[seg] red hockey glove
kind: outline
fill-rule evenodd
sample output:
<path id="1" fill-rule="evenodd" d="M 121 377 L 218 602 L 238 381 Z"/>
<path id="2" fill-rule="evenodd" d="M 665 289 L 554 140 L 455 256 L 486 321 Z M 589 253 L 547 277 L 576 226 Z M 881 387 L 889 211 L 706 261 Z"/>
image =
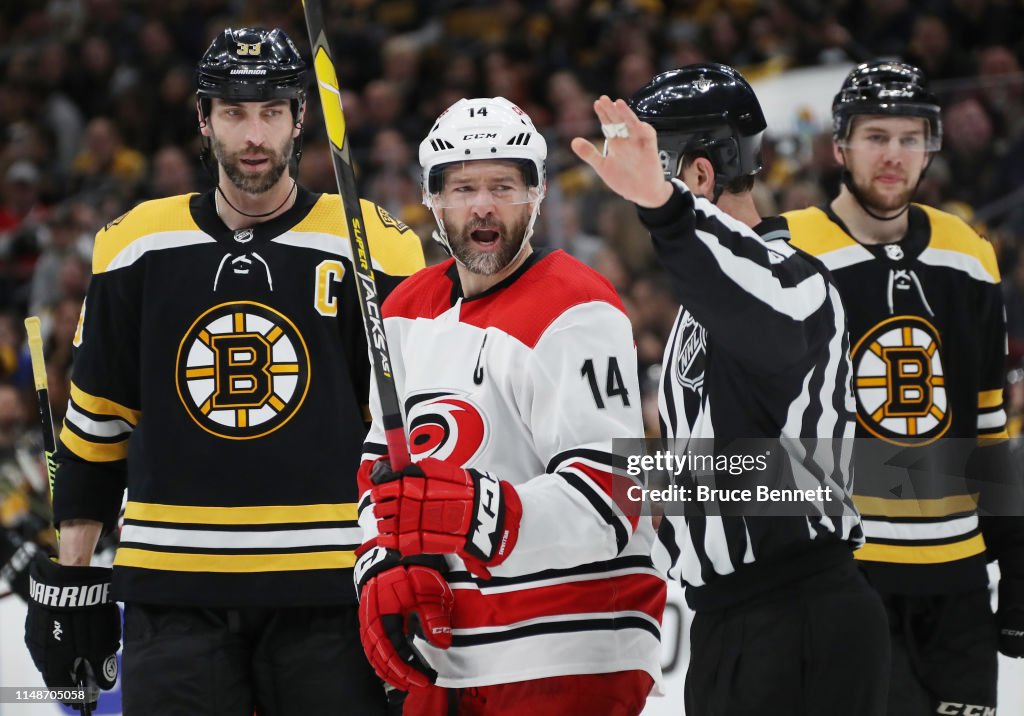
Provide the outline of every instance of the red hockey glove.
<path id="1" fill-rule="evenodd" d="M 999 601 L 996 619 L 999 631 L 998 640 L 999 651 L 1006 656 L 1016 658 L 1024 658 L 1024 580 L 1001 577 L 999 584 Z"/>
<path id="2" fill-rule="evenodd" d="M 471 572 L 483 578 L 491 577 L 487 567 L 498 565 L 506 559 L 516 545 L 523 509 L 513 485 L 476 470 L 457 468 L 435 459 L 427 458 L 400 471 L 374 475 L 372 494 L 379 533 L 378 542 L 381 546 L 397 549 L 404 556 L 419 554 L 457 554 Z"/>
<path id="3" fill-rule="evenodd" d="M 446 580 L 437 570 L 421 565 L 393 567 L 370 577 L 361 591 L 359 612 L 361 641 L 367 658 L 378 675 L 392 686 L 406 691 L 413 687 L 426 687 L 436 679 L 437 674 L 412 645 L 412 636 L 419 636 L 438 648 L 447 649 L 451 644 L 451 617 L 454 605 L 454 596 Z"/>

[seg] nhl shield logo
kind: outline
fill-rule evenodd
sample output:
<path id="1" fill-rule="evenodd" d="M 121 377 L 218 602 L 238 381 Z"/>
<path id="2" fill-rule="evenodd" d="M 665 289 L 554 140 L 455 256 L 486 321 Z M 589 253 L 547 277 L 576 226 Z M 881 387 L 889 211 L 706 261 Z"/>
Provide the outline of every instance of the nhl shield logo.
<path id="1" fill-rule="evenodd" d="M 254 233 L 252 228 L 247 228 L 245 229 L 236 230 L 233 235 L 234 242 L 245 244 L 249 242 L 253 239 Z"/>
<path id="2" fill-rule="evenodd" d="M 884 251 L 888 258 L 893 261 L 898 261 L 904 258 L 904 251 L 898 244 L 888 244 L 884 246 Z"/>
<path id="3" fill-rule="evenodd" d="M 706 331 L 700 324 L 695 321 L 691 314 L 686 313 L 680 332 L 678 357 L 675 364 L 675 375 L 677 382 L 685 388 L 698 393 L 703 386 L 705 370 L 706 346 Z"/>

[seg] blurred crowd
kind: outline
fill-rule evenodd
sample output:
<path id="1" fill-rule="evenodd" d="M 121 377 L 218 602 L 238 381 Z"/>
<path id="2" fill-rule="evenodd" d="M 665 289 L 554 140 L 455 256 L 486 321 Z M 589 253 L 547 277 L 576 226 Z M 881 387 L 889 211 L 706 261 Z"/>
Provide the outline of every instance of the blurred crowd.
<path id="1" fill-rule="evenodd" d="M 432 262 L 444 257 L 430 239 L 434 220 L 420 203 L 417 145 L 439 112 L 463 96 L 505 96 L 526 110 L 549 141 L 549 187 L 534 243 L 566 249 L 605 275 L 621 294 L 635 327 L 648 430 L 657 431 L 656 387 L 663 347 L 677 308 L 668 284 L 654 263 L 649 241 L 631 206 L 610 197 L 567 148 L 571 137 L 600 135 L 591 105 L 595 96 L 627 97 L 658 72 L 705 59 L 734 65 L 753 81 L 796 67 L 855 62 L 882 56 L 900 57 L 924 68 L 944 106 L 945 145 L 920 186 L 919 200 L 956 212 L 995 243 L 1003 273 L 1011 342 L 1011 425 L 1018 428 L 1024 399 L 1024 157 L 1024 3 L 1009 0 L 322 0 L 342 85 L 347 126 L 363 193 L 417 230 Z M 212 179 L 200 162 L 194 95 L 194 65 L 215 34 L 228 25 L 282 26 L 309 56 L 300 0 L 39 0 L 0 3 L 0 489 L 9 493 L 20 481 L 40 479 L 36 409 L 22 320 L 29 313 L 43 318 L 51 401 L 58 426 L 66 403 L 71 342 L 89 279 L 92 237 L 98 229 L 142 200 L 210 188 Z M 835 194 L 839 179 L 828 131 L 773 137 L 765 145 L 763 178 L 757 189 L 762 214 L 825 203 Z M 314 91 L 306 118 L 300 181 L 314 191 L 334 191 L 335 179 Z M 6 525 L 18 508 L 0 492 L 0 517 Z"/>

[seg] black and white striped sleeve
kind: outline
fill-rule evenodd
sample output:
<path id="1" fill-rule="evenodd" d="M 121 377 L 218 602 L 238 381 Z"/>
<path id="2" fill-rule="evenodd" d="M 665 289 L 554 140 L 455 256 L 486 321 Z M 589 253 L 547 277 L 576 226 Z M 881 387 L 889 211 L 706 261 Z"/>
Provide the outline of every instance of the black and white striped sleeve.
<path id="1" fill-rule="evenodd" d="M 673 195 L 664 206 L 652 209 L 639 208 L 640 219 L 650 231 L 659 260 L 673 278 L 678 299 L 724 348 L 760 372 L 773 373 L 784 369 L 829 339 L 834 328 L 826 275 L 815 263 L 784 241 L 765 241 L 752 228 L 728 215 L 706 199 L 696 196 L 677 178 Z"/>

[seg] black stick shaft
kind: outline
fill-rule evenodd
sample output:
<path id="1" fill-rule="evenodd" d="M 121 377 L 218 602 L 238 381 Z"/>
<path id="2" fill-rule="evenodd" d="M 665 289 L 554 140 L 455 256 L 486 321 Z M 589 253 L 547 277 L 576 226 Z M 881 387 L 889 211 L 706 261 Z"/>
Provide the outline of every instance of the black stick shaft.
<path id="1" fill-rule="evenodd" d="M 383 416 L 383 423 L 390 463 L 393 469 L 400 470 L 410 462 L 397 393 L 379 299 L 346 132 L 345 119 L 333 57 L 326 36 L 321 0 L 302 0 L 313 57 L 314 68 L 331 150 L 335 175 L 346 218 L 356 274 L 356 286 Z"/>

